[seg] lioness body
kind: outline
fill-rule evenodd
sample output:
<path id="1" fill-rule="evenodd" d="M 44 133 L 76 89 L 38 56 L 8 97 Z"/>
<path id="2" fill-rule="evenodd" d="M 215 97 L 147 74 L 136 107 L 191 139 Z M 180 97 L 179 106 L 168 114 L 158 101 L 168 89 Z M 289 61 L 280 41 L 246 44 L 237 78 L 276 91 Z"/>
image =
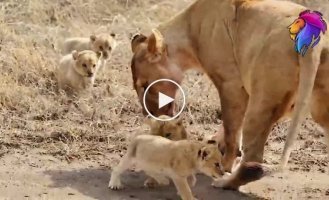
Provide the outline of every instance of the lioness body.
<path id="1" fill-rule="evenodd" d="M 73 53 L 63 56 L 60 62 L 59 66 L 56 70 L 56 75 L 58 82 L 59 88 L 63 89 L 70 88 L 76 91 L 80 91 L 89 88 L 93 86 L 96 74 L 96 69 L 99 64 L 99 56 L 95 52 L 86 50 L 81 52 L 73 51 Z"/>
<path id="2" fill-rule="evenodd" d="M 329 73 L 329 47 L 328 34 L 324 35 L 316 47 L 309 49 L 304 57 L 297 54 L 294 48 L 294 42 L 290 39 L 288 27 L 306 8 L 290 2 L 269 0 L 198 0 L 188 8 L 168 22 L 163 24 L 158 27 L 159 32 L 155 32 L 148 37 L 141 35 L 134 38 L 132 45 L 134 56 L 132 63 L 132 69 L 135 88 L 139 97 L 143 96 L 143 88 L 153 81 L 160 78 L 168 78 L 180 83 L 182 79 L 182 73 L 186 70 L 194 67 L 203 69 L 209 76 L 217 88 L 220 95 L 223 121 L 225 132 L 225 153 L 223 163 L 227 171 L 231 171 L 232 166 L 236 156 L 241 130 L 243 155 L 240 167 L 221 186 L 234 189 L 251 181 L 259 179 L 262 175 L 262 170 L 244 163 L 263 161 L 264 146 L 272 126 L 281 119 L 292 114 L 293 121 L 288 134 L 294 136 L 302 120 L 307 106 L 311 102 L 311 112 L 314 119 L 329 133 Z M 156 113 L 158 108 L 148 106 L 149 111 Z M 153 101 L 150 96 L 146 103 Z M 163 91 L 159 86 L 158 91 Z"/>
<path id="3" fill-rule="evenodd" d="M 206 144 L 196 141 L 190 141 L 186 140 L 174 141 L 169 140 L 160 136 L 144 135 L 139 135 L 131 142 L 128 148 L 127 153 L 122 159 L 117 167 L 113 169 L 109 186 L 112 189 L 118 189 L 122 188 L 120 177 L 121 173 L 135 164 L 137 168 L 145 171 L 147 175 L 151 176 L 161 184 L 168 185 L 169 183 L 168 177 L 172 179 L 179 193 L 183 200 L 194 200 L 193 196 L 187 181 L 188 177 L 195 174 L 198 170 L 213 178 L 220 178 L 223 174 L 221 163 L 221 155 L 217 150 L 216 145 Z"/>

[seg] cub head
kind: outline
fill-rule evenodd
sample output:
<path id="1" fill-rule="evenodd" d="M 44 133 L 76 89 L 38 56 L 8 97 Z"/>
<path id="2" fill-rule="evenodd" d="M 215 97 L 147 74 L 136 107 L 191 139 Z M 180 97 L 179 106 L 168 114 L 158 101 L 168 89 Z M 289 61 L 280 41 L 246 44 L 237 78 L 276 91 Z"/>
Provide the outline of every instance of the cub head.
<path id="1" fill-rule="evenodd" d="M 159 79 L 169 79 L 174 81 L 179 84 L 180 84 L 183 78 L 183 74 L 181 70 L 178 66 L 178 62 L 175 58 L 170 58 L 168 54 L 167 45 L 163 36 L 156 28 L 151 35 L 147 37 L 142 34 L 138 34 L 133 37 L 131 41 L 131 47 L 133 54 L 131 62 L 131 68 L 134 88 L 136 91 L 141 105 L 143 109 L 143 114 L 147 115 L 143 102 L 143 96 L 148 86 L 153 82 Z M 158 106 L 158 93 L 165 91 L 167 96 L 174 97 L 179 87 L 167 82 L 159 82 L 151 87 L 146 95 L 145 100 L 146 105 L 148 105 L 148 109 L 151 114 L 155 116 L 165 115 L 174 116 L 175 105 L 173 102 L 159 109 Z"/>
<path id="2" fill-rule="evenodd" d="M 148 118 L 144 121 L 150 126 L 151 130 L 150 131 L 152 135 L 155 135 L 164 137 L 168 139 L 177 141 L 178 140 L 182 140 L 187 139 L 187 133 L 183 124 L 183 123 L 182 119 L 175 119 L 168 121 L 159 121 L 152 118 Z M 163 119 L 168 119 L 171 117 L 164 115 L 162 115 L 158 118 Z"/>
<path id="3" fill-rule="evenodd" d="M 222 160 L 222 155 L 217 146 L 218 145 L 216 141 L 214 140 L 208 140 L 204 145 L 198 152 L 198 163 L 199 169 L 201 172 L 214 179 L 217 179 L 223 176 L 225 171 L 223 167 L 221 162 Z"/>
<path id="4" fill-rule="evenodd" d="M 75 62 L 74 68 L 81 76 L 86 77 L 93 77 L 96 71 L 96 70 L 101 53 L 96 53 L 93 51 L 87 50 L 86 50 L 78 52 L 79 51 L 73 51 L 72 54 L 73 59 Z"/>
<path id="5" fill-rule="evenodd" d="M 102 53 L 104 59 L 106 59 L 110 58 L 111 55 L 116 46 L 116 41 L 115 36 L 117 36 L 113 33 L 109 34 L 107 34 L 91 35 L 90 38 L 92 46 L 93 51 Z"/>
<path id="6" fill-rule="evenodd" d="M 213 140 L 217 143 L 219 151 L 224 155 L 226 151 L 225 137 L 225 133 L 224 126 L 222 123 L 219 127 L 219 130 L 215 134 L 207 136 L 204 139 L 205 142 L 209 140 Z M 242 154 L 242 152 L 238 149 L 237 148 L 236 155 L 238 157 L 240 157 Z"/>

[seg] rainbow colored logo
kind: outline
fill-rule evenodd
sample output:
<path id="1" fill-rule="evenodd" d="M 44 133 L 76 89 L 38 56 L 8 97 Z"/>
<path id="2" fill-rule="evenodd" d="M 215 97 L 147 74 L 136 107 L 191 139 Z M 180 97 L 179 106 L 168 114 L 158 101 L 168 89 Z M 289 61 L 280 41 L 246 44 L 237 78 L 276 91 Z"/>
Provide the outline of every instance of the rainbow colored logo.
<path id="1" fill-rule="evenodd" d="M 299 14 L 299 18 L 297 19 L 288 27 L 290 34 L 291 39 L 295 42 L 295 48 L 296 52 L 297 52 L 303 56 L 304 56 L 310 46 L 312 48 L 316 46 L 319 42 L 321 38 L 320 35 L 321 31 L 324 34 L 327 30 L 327 25 L 323 18 L 321 13 L 317 11 L 310 12 L 312 11 L 309 10 L 305 10 Z"/>

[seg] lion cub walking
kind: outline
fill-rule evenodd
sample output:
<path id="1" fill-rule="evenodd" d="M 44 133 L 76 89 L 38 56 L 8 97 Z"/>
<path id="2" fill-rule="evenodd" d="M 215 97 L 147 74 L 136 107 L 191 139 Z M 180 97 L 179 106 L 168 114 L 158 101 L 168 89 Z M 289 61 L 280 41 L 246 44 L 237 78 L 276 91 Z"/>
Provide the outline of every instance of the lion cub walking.
<path id="1" fill-rule="evenodd" d="M 63 54 L 67 54 L 73 51 L 73 50 L 80 51 L 87 50 L 91 50 L 95 52 L 101 52 L 103 56 L 102 61 L 98 69 L 96 70 L 101 70 L 105 65 L 107 60 L 111 59 L 112 52 L 116 47 L 117 42 L 116 42 L 114 33 L 108 34 L 103 33 L 103 34 L 96 35 L 92 35 L 88 38 L 79 37 L 71 38 L 67 39 L 64 43 Z"/>
<path id="2" fill-rule="evenodd" d="M 169 181 L 168 176 L 174 182 L 179 194 L 183 200 L 194 200 L 194 198 L 188 183 L 187 178 L 199 171 L 215 179 L 221 178 L 224 172 L 221 163 L 222 156 L 217 147 L 213 141 L 206 143 L 198 141 L 187 140 L 173 141 L 160 136 L 148 135 L 140 135 L 133 139 L 129 146 L 126 154 L 122 159 L 117 167 L 114 168 L 111 175 L 111 179 L 108 187 L 115 190 L 123 188 L 121 183 L 120 176 L 123 172 L 131 167 L 134 163 L 137 168 L 145 171 L 145 173 L 153 178 L 162 185 L 168 185 Z"/>
<path id="3" fill-rule="evenodd" d="M 94 51 L 87 50 L 79 52 L 74 50 L 71 54 L 66 55 L 61 59 L 59 67 L 56 70 L 56 75 L 58 82 L 59 88 L 64 89 L 70 88 L 76 91 L 80 91 L 87 88 L 93 86 L 95 78 L 97 67 L 100 63 L 99 62 L 101 55 L 100 53 L 95 53 Z"/>
<path id="4" fill-rule="evenodd" d="M 179 140 L 184 140 L 188 139 L 188 134 L 183 124 L 183 122 L 182 118 L 178 119 L 174 119 L 169 121 L 162 121 L 156 120 L 152 118 L 146 118 L 145 123 L 149 125 L 150 129 L 150 135 L 152 135 L 161 136 L 170 140 L 178 141 Z M 156 180 L 151 177 L 148 177 L 144 183 L 145 187 L 154 187 L 159 186 L 159 184 Z M 194 187 L 197 181 L 196 177 L 194 174 L 188 179 L 189 181 L 189 186 Z M 166 115 L 162 115 L 158 117 L 159 119 L 166 120 L 170 118 L 172 118 Z"/>

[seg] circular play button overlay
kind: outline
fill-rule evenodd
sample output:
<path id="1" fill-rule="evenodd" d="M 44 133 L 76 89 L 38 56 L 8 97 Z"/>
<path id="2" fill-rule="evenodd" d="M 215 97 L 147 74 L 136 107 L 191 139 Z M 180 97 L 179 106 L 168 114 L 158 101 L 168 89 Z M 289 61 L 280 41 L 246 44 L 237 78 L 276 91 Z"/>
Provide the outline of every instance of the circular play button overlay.
<path id="1" fill-rule="evenodd" d="M 150 116 L 155 119 L 161 121 L 169 121 L 174 119 L 178 117 L 182 112 L 185 106 L 185 94 L 182 88 L 179 84 L 172 80 L 168 79 L 158 79 L 150 84 L 146 89 L 144 93 L 143 100 L 144 107 L 149 116 Z M 172 84 L 177 88 L 178 88 L 180 92 L 179 93 L 181 94 L 175 95 L 179 97 L 180 98 L 176 98 L 177 99 L 181 99 L 180 104 L 180 108 L 178 113 L 172 117 L 170 118 L 165 119 L 161 119 L 155 116 L 149 111 L 148 106 L 146 102 L 146 97 L 148 94 L 151 88 L 157 84 L 160 84 L 161 82 L 165 82 L 168 84 Z M 160 91 L 156 93 L 158 101 L 158 103 L 157 101 L 158 107 L 156 108 L 160 109 L 168 105 L 168 104 L 175 103 L 175 96 L 168 96 L 170 95 L 166 94 L 166 91 Z"/>

